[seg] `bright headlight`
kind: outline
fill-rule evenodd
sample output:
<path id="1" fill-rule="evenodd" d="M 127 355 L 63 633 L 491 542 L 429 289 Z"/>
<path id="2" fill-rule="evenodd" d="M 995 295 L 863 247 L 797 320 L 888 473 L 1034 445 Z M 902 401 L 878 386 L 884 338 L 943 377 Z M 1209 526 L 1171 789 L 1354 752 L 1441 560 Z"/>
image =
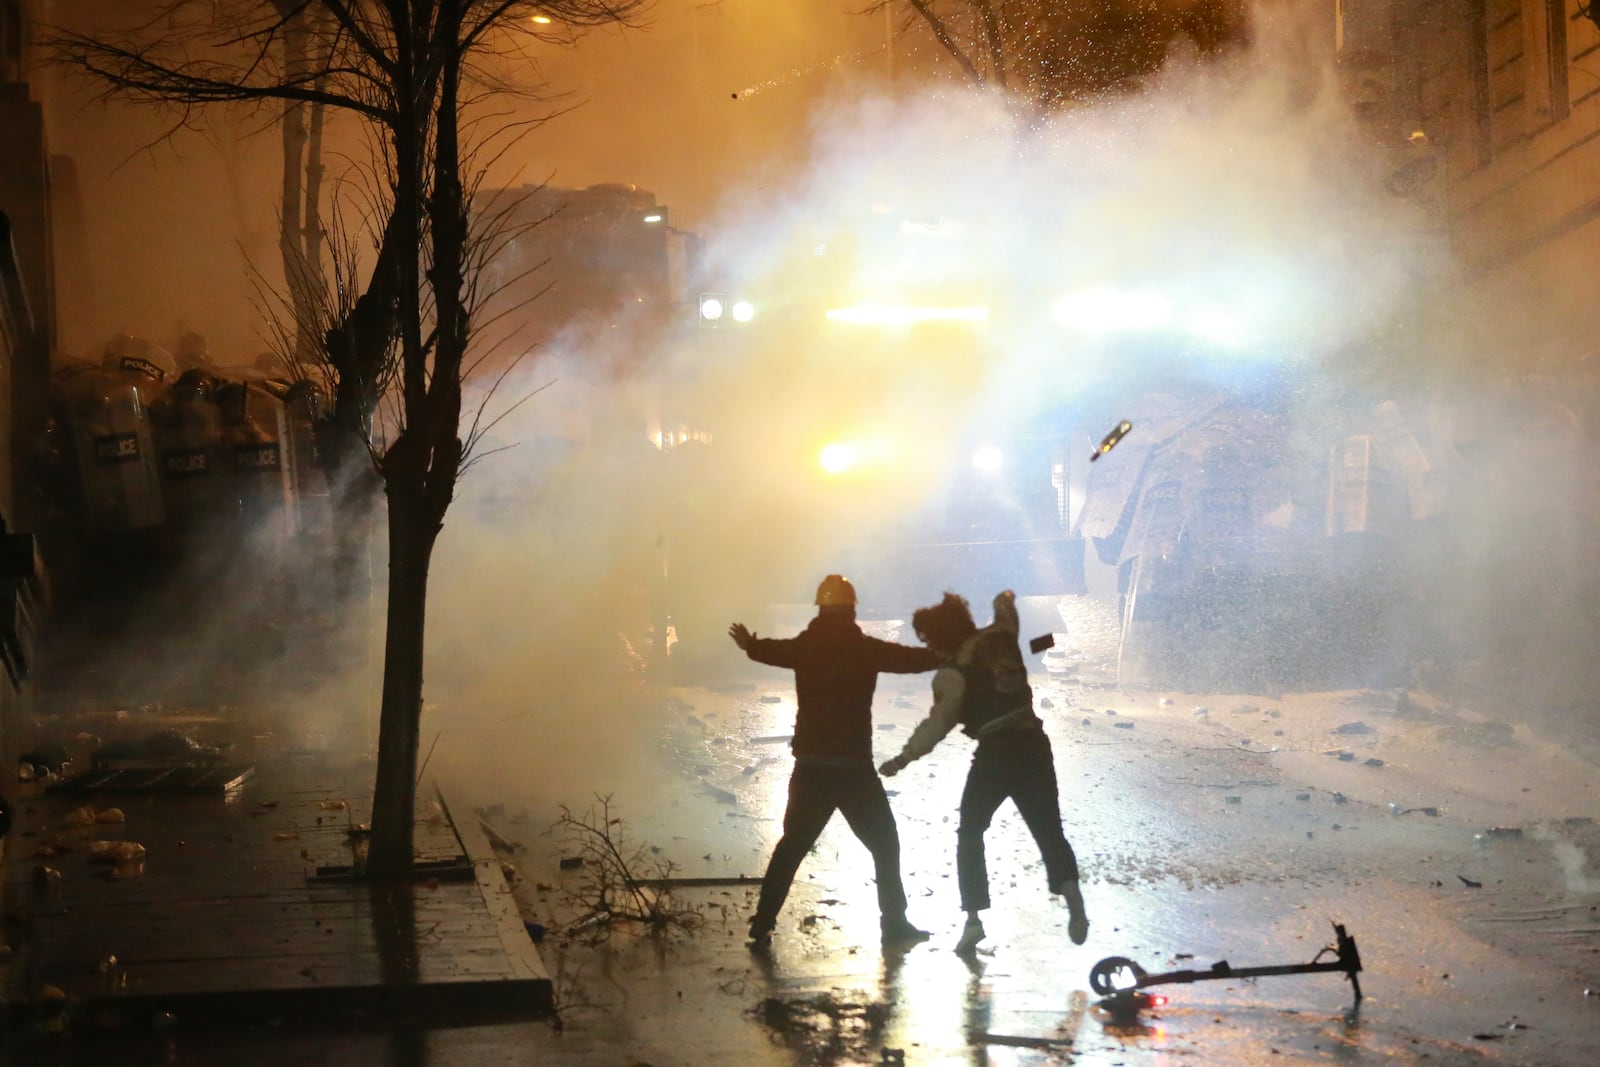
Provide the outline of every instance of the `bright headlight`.
<path id="1" fill-rule="evenodd" d="M 1174 316 L 1174 310 L 1170 301 L 1159 294 L 1128 292 L 1107 288 L 1096 288 L 1083 291 L 1059 301 L 1053 309 L 1056 320 L 1069 328 L 1088 333 L 1131 332 L 1159 329 L 1169 324 Z"/>
<path id="2" fill-rule="evenodd" d="M 859 452 L 855 446 L 845 443 L 833 443 L 824 447 L 819 454 L 819 463 L 823 470 L 831 474 L 840 474 L 853 468 L 859 461 Z"/>
<path id="3" fill-rule="evenodd" d="M 731 310 L 732 319 L 740 323 L 748 323 L 753 319 L 755 312 L 753 304 L 748 301 L 740 300 L 733 304 Z"/>
<path id="4" fill-rule="evenodd" d="M 700 316 L 703 320 L 713 322 L 720 320 L 724 312 L 724 306 L 720 299 L 712 297 L 702 298 L 700 305 Z"/>

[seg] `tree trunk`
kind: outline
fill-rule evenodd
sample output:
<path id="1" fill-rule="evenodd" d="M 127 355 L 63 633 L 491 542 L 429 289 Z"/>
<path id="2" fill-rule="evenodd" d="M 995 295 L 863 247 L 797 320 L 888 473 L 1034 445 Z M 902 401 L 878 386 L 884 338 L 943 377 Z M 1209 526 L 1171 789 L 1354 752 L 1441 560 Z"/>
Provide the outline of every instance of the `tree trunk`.
<path id="1" fill-rule="evenodd" d="M 298 101 L 287 101 L 284 106 L 282 125 L 283 157 L 279 243 L 285 282 L 288 289 L 295 323 L 293 359 L 299 367 L 311 366 L 317 359 L 315 297 L 312 286 L 320 265 L 309 259 L 304 238 L 303 198 L 308 195 L 304 182 L 308 134 L 306 120 L 307 105 Z M 274 4 L 286 19 L 283 36 L 286 70 L 291 78 L 300 78 L 309 69 L 308 36 L 304 13 L 290 10 L 282 0 Z"/>
<path id="2" fill-rule="evenodd" d="M 412 866 L 425 637 L 426 597 L 431 554 L 439 526 L 431 522 L 417 486 L 390 484 L 388 522 L 390 560 L 380 730 L 372 816 L 372 834 L 367 863 L 367 877 L 380 880 L 405 878 Z"/>
<path id="3" fill-rule="evenodd" d="M 387 628 L 368 876 L 379 880 L 406 877 L 412 866 L 417 754 L 421 705 L 426 586 L 429 555 L 439 527 L 426 521 L 424 502 L 428 456 L 424 439 L 428 370 L 422 319 L 422 280 L 418 252 L 422 233 L 424 140 L 428 128 L 431 100 L 421 99 L 418 73 L 419 45 L 407 5 L 389 0 L 395 44 L 395 97 L 401 113 L 394 127 L 394 213 L 392 217 L 401 399 L 405 424 L 380 461 L 387 491 L 390 562 Z"/>

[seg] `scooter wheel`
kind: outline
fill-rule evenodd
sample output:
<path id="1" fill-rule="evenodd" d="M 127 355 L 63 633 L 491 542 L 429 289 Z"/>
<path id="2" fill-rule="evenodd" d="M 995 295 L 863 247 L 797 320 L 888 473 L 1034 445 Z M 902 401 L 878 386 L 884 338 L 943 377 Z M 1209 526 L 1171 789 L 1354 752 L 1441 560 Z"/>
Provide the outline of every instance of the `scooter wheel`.
<path id="1" fill-rule="evenodd" d="M 1137 962 L 1121 956 L 1102 959 L 1091 969 L 1090 982 L 1092 991 L 1099 996 L 1108 997 L 1131 990 L 1148 974 Z"/>

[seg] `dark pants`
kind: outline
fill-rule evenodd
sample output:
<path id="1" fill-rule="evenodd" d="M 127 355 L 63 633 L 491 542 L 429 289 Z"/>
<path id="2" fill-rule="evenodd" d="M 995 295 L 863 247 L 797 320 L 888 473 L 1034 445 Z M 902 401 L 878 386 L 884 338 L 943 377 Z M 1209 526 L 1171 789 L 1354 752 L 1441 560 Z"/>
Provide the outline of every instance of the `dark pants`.
<path id="1" fill-rule="evenodd" d="M 1077 858 L 1062 831 L 1056 780 L 1050 743 L 1041 728 L 1028 728 L 1002 732 L 981 741 L 976 749 L 961 801 L 957 851 L 958 882 L 963 910 L 976 911 L 990 907 L 984 843 L 984 836 L 1001 804 L 1008 798 L 1014 801 L 1041 853 L 1050 889 L 1078 878 Z"/>
<path id="2" fill-rule="evenodd" d="M 903 918 L 907 903 L 901 876 L 898 833 L 884 788 L 870 760 L 848 766 L 817 764 L 798 760 L 790 780 L 788 802 L 783 825 L 783 835 L 775 848 L 763 879 L 756 918 L 774 921 L 784 902 L 801 862 L 814 845 L 835 810 L 842 812 L 852 831 L 870 851 L 875 865 L 879 907 L 883 919 Z"/>

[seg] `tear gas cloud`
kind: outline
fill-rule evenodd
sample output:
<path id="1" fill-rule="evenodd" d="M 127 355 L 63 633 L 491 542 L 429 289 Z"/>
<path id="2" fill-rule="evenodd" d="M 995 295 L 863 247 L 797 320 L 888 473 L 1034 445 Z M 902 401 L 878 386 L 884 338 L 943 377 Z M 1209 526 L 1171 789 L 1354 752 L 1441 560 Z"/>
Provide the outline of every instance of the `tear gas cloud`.
<path id="1" fill-rule="evenodd" d="M 671 611 L 683 652 L 714 657 L 725 670 L 741 661 L 723 631 L 736 619 L 773 633 L 772 604 L 804 605 L 829 560 L 824 546 L 864 538 L 933 491 L 961 440 L 1051 405 L 1091 396 L 1105 405 L 1082 454 L 1147 391 L 1241 393 L 1272 381 L 1288 440 L 1309 448 L 1313 472 L 1326 473 L 1327 447 L 1385 399 L 1404 410 L 1441 476 L 1460 479 L 1453 513 L 1367 549 L 1359 585 L 1368 637 L 1347 684 L 1445 684 L 1502 648 L 1572 631 L 1573 595 L 1547 598 L 1537 621 L 1516 610 L 1576 556 L 1564 521 L 1545 528 L 1554 556 L 1525 566 L 1526 504 L 1472 488 L 1492 470 L 1463 468 L 1439 422 L 1432 353 L 1407 347 L 1418 298 L 1450 285 L 1451 266 L 1420 205 L 1383 191 L 1393 157 L 1375 145 L 1343 104 L 1331 70 L 1304 47 L 1293 28 L 1267 23 L 1250 53 L 1211 67 L 1172 66 L 1146 93 L 1045 120 L 1022 119 L 995 96 L 946 88 L 909 94 L 835 93 L 814 111 L 809 162 L 782 185 L 730 186 L 705 232 L 707 276 L 765 296 L 751 329 L 635 337 L 614 330 L 569 336 L 530 355 L 495 403 L 537 392 L 495 427 L 494 440 L 518 444 L 470 470 L 439 546 L 430 603 L 430 694 L 439 701 L 437 767 L 467 768 L 483 790 L 533 788 L 523 767 L 538 763 L 538 791 L 558 800 L 610 791 L 638 775 L 656 723 L 635 667 L 651 624 L 666 621 L 649 596 L 665 566 L 679 586 Z M 840 296 L 907 273 L 973 301 L 1045 309 L 956 332 L 842 330 L 819 314 Z M 814 496 L 815 449 L 841 426 L 864 424 L 922 459 L 861 498 Z M 895 239 L 877 248 L 852 225 L 877 209 L 964 235 L 956 255 L 928 244 L 912 262 Z M 1530 462 L 1551 485 L 1577 477 L 1572 454 L 1501 439 L 1491 430 L 1503 488 Z M 1203 354 L 1181 363 L 1184 383 L 1127 357 L 1129 336 L 1146 335 Z M 657 450 L 652 438 L 677 424 L 711 433 L 716 465 L 693 467 L 699 447 Z M 1128 309 L 1156 309 L 1160 323 L 1121 322 L 1121 333 L 1073 317 L 1075 308 L 1116 307 Z M 993 594 L 951 574 L 929 576 L 924 602 L 953 587 L 981 605 Z M 848 278 L 819 249 L 847 235 L 853 242 Z M 876 592 L 871 572 L 853 574 L 869 612 Z M 573 420 L 583 447 L 549 447 Z M 1458 614 L 1498 599 L 1497 612 Z M 1544 510 L 1571 510 L 1556 492 Z"/>
<path id="2" fill-rule="evenodd" d="M 1350 665 L 1338 683 L 1434 686 L 1488 700 L 1494 685 L 1524 685 L 1517 703 L 1484 710 L 1510 717 L 1576 706 L 1592 681 L 1595 581 L 1583 541 L 1596 499 L 1567 393 L 1503 388 L 1503 379 L 1538 362 L 1515 327 L 1540 311 L 1532 304 L 1449 301 L 1454 268 L 1422 203 L 1384 191 L 1396 157 L 1376 145 L 1346 107 L 1325 57 L 1291 26 L 1265 19 L 1249 51 L 1209 65 L 1175 62 L 1142 93 L 1039 121 L 979 91 L 837 79 L 814 107 L 802 166 L 689 167 L 691 122 L 666 123 L 679 156 L 663 168 L 690 185 L 722 172 L 717 211 L 699 220 L 708 284 L 758 293 L 758 319 L 746 330 L 573 329 L 526 355 L 484 409 L 494 422 L 459 487 L 433 560 L 423 741 L 431 770 L 450 774 L 480 798 L 582 805 L 590 793 L 647 787 L 661 704 L 641 670 L 669 616 L 679 642 L 673 659 L 710 660 L 713 678 L 779 679 L 780 672 L 742 669 L 725 627 L 739 619 L 764 634 L 789 633 L 810 609 L 777 613 L 772 605 L 805 605 L 839 542 L 868 540 L 932 494 L 972 440 L 1069 406 L 1085 419 L 1080 459 L 1123 417 L 1135 428 L 1107 465 L 1140 439 L 1139 400 L 1157 392 L 1243 396 L 1272 405 L 1309 484 L 1328 473 L 1330 445 L 1369 431 L 1374 404 L 1392 400 L 1427 463 L 1411 475 L 1446 502 L 1438 511 L 1362 541 L 1360 553 L 1324 565 L 1353 572 L 1358 611 L 1329 606 L 1367 639 L 1358 649 L 1302 650 Z M 990 308 L 988 321 L 894 330 L 829 322 L 823 310 L 910 299 L 893 284 L 909 277 L 947 303 Z M 823 482 L 815 460 L 822 443 L 860 431 L 907 463 L 854 492 Z M 304 706 L 376 715 L 376 668 Z M 917 603 L 952 587 L 980 606 L 995 592 L 955 573 L 930 575 Z M 871 571 L 852 572 L 867 612 L 893 609 Z M 663 450 L 657 442 L 682 429 L 712 438 Z M 1321 491 L 1293 494 L 1296 509 L 1325 507 Z M 763 90 L 756 103 L 793 95 L 799 84 Z M 1448 308 L 1424 324 L 1418 308 Z M 741 70 L 734 87 L 763 82 Z"/>

